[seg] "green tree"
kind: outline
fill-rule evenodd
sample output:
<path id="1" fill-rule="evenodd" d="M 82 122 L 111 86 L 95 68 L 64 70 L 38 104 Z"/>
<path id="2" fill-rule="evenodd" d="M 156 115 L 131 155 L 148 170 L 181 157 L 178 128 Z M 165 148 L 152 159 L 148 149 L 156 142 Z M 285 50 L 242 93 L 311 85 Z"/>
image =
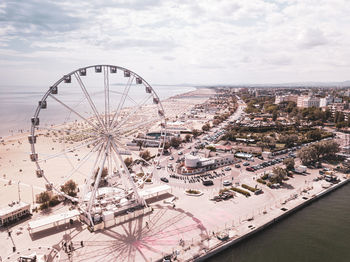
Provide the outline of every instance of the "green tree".
<path id="1" fill-rule="evenodd" d="M 210 129 L 210 125 L 211 124 L 207 123 L 203 125 L 202 128 L 203 131 L 209 131 Z"/>
<path id="2" fill-rule="evenodd" d="M 288 173 L 286 169 L 279 167 L 274 167 L 273 170 L 274 177 L 273 175 L 270 179 L 271 184 L 272 183 L 282 183 L 283 179 L 284 180 Z"/>
<path id="3" fill-rule="evenodd" d="M 195 137 L 195 138 L 199 136 L 200 135 L 200 131 L 196 129 L 193 129 L 192 132 L 193 137 Z"/>
<path id="4" fill-rule="evenodd" d="M 287 158 L 283 160 L 283 164 L 285 165 L 287 170 L 293 170 L 295 165 L 295 163 L 294 158 Z"/>
<path id="5" fill-rule="evenodd" d="M 129 157 L 125 158 L 124 162 L 127 168 L 128 168 L 132 165 L 133 161 L 132 157 Z"/>
<path id="6" fill-rule="evenodd" d="M 145 151 L 141 151 L 139 154 L 140 157 L 145 160 L 148 161 L 152 158 L 151 157 L 150 151 L 146 150 Z"/>
<path id="7" fill-rule="evenodd" d="M 51 197 L 50 193 L 47 191 L 43 191 L 45 192 L 41 192 L 38 197 L 38 199 L 37 199 L 39 203 L 49 204 L 47 203 L 50 201 Z"/>
<path id="8" fill-rule="evenodd" d="M 77 190 L 78 188 L 76 183 L 72 180 L 68 180 L 62 187 L 61 185 L 61 191 L 68 195 L 72 197 L 75 197 L 77 194 Z"/>
<path id="9" fill-rule="evenodd" d="M 170 146 L 171 146 L 176 149 L 180 147 L 178 146 L 180 146 L 182 142 L 181 138 L 173 137 L 170 141 Z"/>
<path id="10" fill-rule="evenodd" d="M 187 134 L 186 133 L 185 140 L 186 142 L 190 142 L 191 140 L 191 135 Z"/>

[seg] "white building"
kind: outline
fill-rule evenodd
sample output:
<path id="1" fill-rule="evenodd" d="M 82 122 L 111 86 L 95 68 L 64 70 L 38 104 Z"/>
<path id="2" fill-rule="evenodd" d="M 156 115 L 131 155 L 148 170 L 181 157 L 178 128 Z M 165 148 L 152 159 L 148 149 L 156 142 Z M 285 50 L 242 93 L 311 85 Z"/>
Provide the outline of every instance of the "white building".
<path id="1" fill-rule="evenodd" d="M 275 104 L 279 104 L 283 102 L 287 102 L 291 101 L 297 103 L 298 96 L 292 95 L 283 95 L 281 96 L 276 96 L 275 99 Z"/>
<path id="2" fill-rule="evenodd" d="M 333 103 L 334 99 L 332 96 L 327 96 L 324 98 L 320 98 L 320 107 L 324 107 L 329 105 L 329 104 Z"/>
<path id="3" fill-rule="evenodd" d="M 316 97 L 308 96 L 299 96 L 297 102 L 297 107 L 304 108 L 315 107 L 319 107 L 320 105 L 320 99 Z"/>

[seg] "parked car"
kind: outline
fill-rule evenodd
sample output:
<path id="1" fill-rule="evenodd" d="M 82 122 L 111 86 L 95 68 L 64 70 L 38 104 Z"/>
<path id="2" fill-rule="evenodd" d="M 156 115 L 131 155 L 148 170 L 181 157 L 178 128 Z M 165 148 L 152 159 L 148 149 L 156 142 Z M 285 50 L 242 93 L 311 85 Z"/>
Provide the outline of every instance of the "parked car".
<path id="1" fill-rule="evenodd" d="M 160 180 L 166 183 L 170 182 L 169 181 L 166 177 L 161 177 Z"/>
<path id="2" fill-rule="evenodd" d="M 240 168 L 241 167 L 240 164 L 236 164 L 235 166 L 236 168 Z"/>
<path id="3" fill-rule="evenodd" d="M 211 180 L 204 180 L 202 183 L 203 185 L 208 186 L 214 185 L 213 181 Z"/>
<path id="4" fill-rule="evenodd" d="M 174 160 L 174 157 L 172 156 L 170 156 L 169 160 Z"/>
<path id="5" fill-rule="evenodd" d="M 244 161 L 243 166 L 249 166 L 251 164 L 247 162 L 245 162 Z"/>
<path id="6" fill-rule="evenodd" d="M 226 171 L 230 171 L 232 169 L 230 167 L 226 167 L 225 170 Z"/>
<path id="7" fill-rule="evenodd" d="M 226 181 L 223 181 L 223 186 L 228 186 L 232 185 L 232 182 L 228 180 L 224 180 Z"/>

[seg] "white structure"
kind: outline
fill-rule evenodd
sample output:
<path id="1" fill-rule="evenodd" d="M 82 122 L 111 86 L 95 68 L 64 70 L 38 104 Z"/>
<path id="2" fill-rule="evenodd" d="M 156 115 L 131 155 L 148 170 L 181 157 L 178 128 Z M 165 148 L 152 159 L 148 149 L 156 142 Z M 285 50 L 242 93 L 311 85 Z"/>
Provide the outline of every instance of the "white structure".
<path id="1" fill-rule="evenodd" d="M 283 95 L 281 96 L 276 96 L 275 99 L 275 104 L 279 104 L 283 102 L 287 102 L 291 101 L 297 103 L 298 96 L 292 95 Z"/>
<path id="2" fill-rule="evenodd" d="M 18 220 L 30 214 L 30 204 L 29 204 L 22 202 L 18 202 L 20 203 L 15 203 L 11 204 L 8 206 L 1 209 L 0 210 L 0 226 L 3 226 L 16 220 Z"/>
<path id="3" fill-rule="evenodd" d="M 297 102 L 297 107 L 304 108 L 315 107 L 319 107 L 320 105 L 320 99 L 316 97 L 308 96 L 299 96 Z"/>
<path id="4" fill-rule="evenodd" d="M 321 98 L 320 101 L 320 107 L 324 107 L 329 105 L 329 104 L 333 103 L 334 99 L 332 96 L 326 96 L 325 98 Z"/>
<path id="5" fill-rule="evenodd" d="M 191 168 L 195 168 L 197 167 L 200 160 L 199 156 L 194 156 L 190 154 L 187 154 L 185 157 L 185 166 Z"/>
<path id="6" fill-rule="evenodd" d="M 30 234 L 36 233 L 43 230 L 66 224 L 70 222 L 70 220 L 76 221 L 79 217 L 80 212 L 76 210 L 72 210 L 64 213 L 57 214 L 48 216 L 38 220 L 32 221 L 28 223 L 28 229 Z"/>

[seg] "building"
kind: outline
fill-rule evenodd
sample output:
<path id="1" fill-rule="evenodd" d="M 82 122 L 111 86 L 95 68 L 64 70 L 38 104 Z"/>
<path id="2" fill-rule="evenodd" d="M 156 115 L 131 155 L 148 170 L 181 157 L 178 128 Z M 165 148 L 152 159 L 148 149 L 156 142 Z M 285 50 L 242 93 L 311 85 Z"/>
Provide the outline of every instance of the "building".
<path id="1" fill-rule="evenodd" d="M 293 95 L 283 95 L 281 96 L 276 96 L 275 99 L 275 104 L 279 104 L 283 102 L 293 102 L 297 103 L 298 97 L 299 96 Z"/>
<path id="2" fill-rule="evenodd" d="M 30 204 L 29 204 L 22 202 L 14 202 L 5 207 L 0 209 L 0 227 L 8 225 L 21 219 L 30 215 Z"/>
<path id="3" fill-rule="evenodd" d="M 316 97 L 310 96 L 299 96 L 297 100 L 297 107 L 302 108 L 319 107 L 320 105 L 320 99 Z"/>
<path id="4" fill-rule="evenodd" d="M 197 174 L 201 173 L 218 168 L 223 166 L 230 165 L 235 163 L 235 159 L 233 154 L 223 154 L 215 157 L 209 158 L 202 158 L 199 156 L 195 156 L 190 154 L 186 154 L 188 155 L 185 155 L 185 163 L 184 167 L 182 167 L 181 173 L 184 174 L 190 175 L 191 174 Z"/>
<path id="5" fill-rule="evenodd" d="M 320 98 L 320 107 L 325 107 L 332 103 L 333 103 L 334 99 L 332 96 L 327 96 L 323 98 Z"/>

